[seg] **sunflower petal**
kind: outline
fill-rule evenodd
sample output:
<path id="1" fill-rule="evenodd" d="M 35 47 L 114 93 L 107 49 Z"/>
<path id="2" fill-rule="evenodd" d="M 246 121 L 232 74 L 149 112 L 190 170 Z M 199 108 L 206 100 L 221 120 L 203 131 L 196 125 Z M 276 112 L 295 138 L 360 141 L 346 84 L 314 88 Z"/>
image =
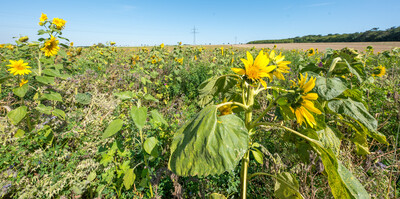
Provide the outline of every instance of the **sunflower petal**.
<path id="1" fill-rule="evenodd" d="M 240 75 L 244 75 L 245 74 L 245 70 L 241 68 L 231 68 L 232 71 Z"/>
<path id="2" fill-rule="evenodd" d="M 312 90 L 315 86 L 315 84 L 316 78 L 311 77 L 309 81 L 306 83 L 305 83 L 303 87 L 304 93 L 307 93 Z"/>
<path id="3" fill-rule="evenodd" d="M 316 93 L 307 93 L 307 95 L 303 96 L 302 97 L 303 100 L 317 100 L 318 98 L 318 94 Z"/>
<path id="4" fill-rule="evenodd" d="M 302 105 L 303 106 L 312 112 L 316 113 L 317 114 L 321 114 L 322 112 L 314 106 L 314 105 L 311 101 L 307 100 L 303 100 Z"/>

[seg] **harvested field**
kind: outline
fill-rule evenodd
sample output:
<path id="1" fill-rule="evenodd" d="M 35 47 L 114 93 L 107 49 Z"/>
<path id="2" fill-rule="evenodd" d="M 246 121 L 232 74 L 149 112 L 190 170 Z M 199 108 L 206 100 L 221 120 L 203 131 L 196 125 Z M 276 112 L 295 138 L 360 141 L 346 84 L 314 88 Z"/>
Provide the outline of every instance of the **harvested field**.
<path id="1" fill-rule="evenodd" d="M 364 51 L 367 46 L 372 46 L 375 50 L 375 52 L 381 52 L 386 50 L 390 50 L 395 47 L 400 47 L 400 42 L 338 42 L 336 43 L 293 43 L 271 44 L 251 44 L 231 45 L 234 47 L 238 47 L 249 48 L 253 47 L 258 48 L 273 48 L 275 44 L 276 45 L 278 49 L 292 50 L 293 49 L 303 49 L 305 50 L 311 48 L 316 48 L 320 51 L 324 51 L 327 48 L 337 49 L 341 49 L 345 47 L 353 48 L 359 51 Z"/>

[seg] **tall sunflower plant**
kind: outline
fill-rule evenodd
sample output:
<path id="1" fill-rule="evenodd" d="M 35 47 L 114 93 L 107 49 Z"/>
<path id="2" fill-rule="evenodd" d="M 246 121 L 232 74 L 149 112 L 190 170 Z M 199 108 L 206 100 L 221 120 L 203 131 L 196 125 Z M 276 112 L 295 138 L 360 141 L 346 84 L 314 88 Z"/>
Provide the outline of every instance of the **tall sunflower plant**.
<path id="1" fill-rule="evenodd" d="M 287 88 L 278 85 L 278 80 L 287 81 L 284 74 L 288 74 L 290 70 L 289 66 L 291 62 L 285 60 L 285 56 L 272 50 L 268 54 L 261 50 L 255 59 L 251 53 L 247 51 L 247 59 L 241 59 L 244 68 L 230 68 L 235 73 L 212 78 L 202 83 L 199 90 L 200 98 L 199 102 L 204 108 L 178 130 L 171 144 L 171 153 L 168 165 L 170 170 L 181 176 L 204 176 L 221 174 L 227 171 L 233 171 L 240 163 L 240 198 L 246 198 L 248 182 L 254 177 L 260 175 L 270 176 L 275 179 L 275 196 L 279 198 L 303 198 L 298 188 L 298 182 L 294 176 L 288 172 L 276 173 L 269 173 L 261 172 L 249 174 L 249 162 L 254 160 L 262 164 L 264 154 L 260 151 L 261 144 L 256 142 L 260 132 L 276 129 L 280 132 L 286 132 L 298 137 L 301 141 L 296 144 L 314 151 L 319 155 L 324 165 L 325 173 L 328 180 L 334 198 L 371 198 L 364 187 L 339 160 L 340 142 L 346 136 L 339 136 L 339 127 L 347 125 L 353 127 L 352 136 L 347 136 L 364 154 L 368 153 L 366 139 L 358 139 L 368 136 L 377 140 L 382 143 L 386 143 L 386 138 L 377 131 L 377 122 L 368 112 L 363 103 L 354 99 L 351 83 L 352 79 L 342 78 L 343 74 L 339 74 L 340 64 L 348 64 L 347 77 L 356 78 L 355 70 L 349 62 L 344 60 L 354 56 L 343 57 L 330 55 L 323 60 L 325 64 L 329 63 L 329 68 L 322 70 L 318 63 L 314 63 L 314 67 L 303 68 L 297 80 L 292 81 L 291 86 Z M 261 96 L 266 96 L 268 102 L 264 109 L 260 108 L 258 101 Z M 214 104 L 214 99 L 219 97 L 225 100 L 219 104 Z M 263 91 L 267 95 L 260 95 Z"/>
<path id="2" fill-rule="evenodd" d="M 42 13 L 39 24 L 47 30 L 39 30 L 37 35 L 48 35 L 48 38 L 39 38 L 37 42 L 28 43 L 28 37 L 22 37 L 18 40 L 17 45 L 18 50 L 13 53 L 9 59 L 8 70 L 10 74 L 7 78 L 16 77 L 17 81 L 16 86 L 13 90 L 14 95 L 18 96 L 20 100 L 19 106 L 10 111 L 7 115 L 10 123 L 19 127 L 19 134 L 25 134 L 25 131 L 32 132 L 35 128 L 35 124 L 40 121 L 40 115 L 45 114 L 45 115 L 54 116 L 60 119 L 64 120 L 66 116 L 64 111 L 57 108 L 57 104 L 63 102 L 62 95 L 48 85 L 55 85 L 55 77 L 65 79 L 71 76 L 64 71 L 64 64 L 56 64 L 55 57 L 61 54 L 61 58 L 66 57 L 65 52 L 59 48 L 60 46 L 68 48 L 68 46 L 59 42 L 59 38 L 67 41 L 69 40 L 60 36 L 65 25 L 66 21 L 55 17 L 52 21 L 48 20 L 47 15 Z M 28 104 L 37 104 L 37 107 L 28 107 Z M 26 118 L 25 126 L 20 122 Z M 26 103 L 33 100 L 36 103 Z M 33 120 L 31 116 L 37 116 Z M 26 51 L 28 53 L 18 53 Z"/>

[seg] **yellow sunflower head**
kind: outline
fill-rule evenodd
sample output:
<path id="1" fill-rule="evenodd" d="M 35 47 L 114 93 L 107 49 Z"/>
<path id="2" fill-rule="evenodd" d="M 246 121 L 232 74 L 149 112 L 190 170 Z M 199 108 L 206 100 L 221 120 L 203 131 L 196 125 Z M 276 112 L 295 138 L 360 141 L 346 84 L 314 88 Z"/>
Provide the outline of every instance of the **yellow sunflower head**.
<path id="1" fill-rule="evenodd" d="M 232 71 L 240 75 L 244 75 L 245 77 L 253 82 L 260 82 L 266 89 L 267 85 L 266 82 L 262 79 L 265 77 L 270 77 L 269 74 L 272 71 L 276 68 L 276 65 L 268 65 L 270 62 L 270 60 L 266 54 L 262 51 L 260 51 L 258 55 L 255 60 L 254 60 L 252 55 L 247 51 L 247 61 L 246 59 L 242 59 L 240 60 L 244 63 L 245 69 L 239 68 L 231 68 Z"/>
<path id="2" fill-rule="evenodd" d="M 66 21 L 62 19 L 58 18 L 53 18 L 52 24 L 53 23 L 56 27 L 56 28 L 60 30 L 63 29 L 66 23 Z"/>
<path id="3" fill-rule="evenodd" d="M 8 70 L 11 74 L 16 75 L 23 75 L 31 73 L 31 71 L 27 68 L 31 68 L 32 67 L 28 66 L 28 63 L 24 63 L 24 61 L 20 59 L 19 61 L 13 60 L 9 60 L 10 64 L 8 65 L 7 66 L 11 67 Z"/>
<path id="4" fill-rule="evenodd" d="M 312 56 L 315 55 L 315 51 L 314 48 L 311 48 L 307 50 L 307 54 L 308 56 Z"/>
<path id="5" fill-rule="evenodd" d="M 310 112 L 316 113 L 317 114 L 321 114 L 322 112 L 313 105 L 315 104 L 311 101 L 313 101 L 317 100 L 319 94 L 315 93 L 309 93 L 315 86 L 315 84 L 316 78 L 311 77 L 309 81 L 307 83 L 307 74 L 308 76 L 307 72 L 304 77 L 301 73 L 297 85 L 294 81 L 294 86 L 298 87 L 299 93 L 300 95 L 297 101 L 298 102 L 293 103 L 290 108 L 294 114 L 298 122 L 301 126 L 303 122 L 304 123 L 309 124 L 313 129 L 313 126 L 317 124 L 314 117 Z"/>
<path id="6" fill-rule="evenodd" d="M 372 76 L 376 77 L 380 77 L 384 76 L 386 72 L 386 68 L 385 67 L 380 65 L 380 66 L 374 68 L 372 72 Z"/>
<path id="7" fill-rule="evenodd" d="M 115 42 L 110 42 L 110 45 L 113 46 L 117 43 Z"/>
<path id="8" fill-rule="evenodd" d="M 26 42 L 30 39 L 29 38 L 28 36 L 23 36 L 25 37 L 20 37 L 19 40 L 21 42 Z"/>
<path id="9" fill-rule="evenodd" d="M 273 62 L 273 64 L 277 66 L 277 68 L 270 73 L 269 76 L 270 81 L 272 81 L 273 76 L 277 77 L 277 79 L 285 80 L 285 79 L 282 73 L 289 73 L 290 68 L 287 65 L 291 63 L 290 61 L 284 61 L 285 56 L 282 56 L 282 53 L 278 54 L 280 55 L 275 56 L 275 52 L 276 51 L 272 50 L 269 55 L 269 59 Z"/>
<path id="10" fill-rule="evenodd" d="M 49 56 L 54 56 L 59 52 L 57 51 L 61 48 L 58 45 L 59 41 L 54 38 L 56 37 L 52 36 L 51 37 L 51 38 L 45 42 L 44 47 L 40 49 L 44 52 L 45 52 L 45 56 L 51 57 Z"/>
<path id="11" fill-rule="evenodd" d="M 40 18 L 40 22 L 45 22 L 48 18 L 46 14 L 42 13 Z"/>
<path id="12" fill-rule="evenodd" d="M 164 44 L 163 42 L 160 46 L 160 48 L 164 48 Z"/>

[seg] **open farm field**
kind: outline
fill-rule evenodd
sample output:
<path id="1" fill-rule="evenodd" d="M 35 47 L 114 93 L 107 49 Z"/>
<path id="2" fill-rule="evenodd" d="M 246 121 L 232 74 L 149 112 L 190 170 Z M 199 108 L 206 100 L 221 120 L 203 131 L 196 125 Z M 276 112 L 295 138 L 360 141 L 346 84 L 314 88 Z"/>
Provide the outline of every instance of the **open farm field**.
<path id="1" fill-rule="evenodd" d="M 399 153 L 400 109 L 400 48 L 394 48 L 400 43 L 366 43 L 301 44 L 255 45 L 225 46 L 163 46 L 124 48 L 117 47 L 115 42 L 87 47 L 75 47 L 74 43 L 61 35 L 66 23 L 63 19 L 48 20 L 46 14 L 41 15 L 38 41 L 29 41 L 29 37 L 19 37 L 13 44 L 0 44 L 0 198 L 255 198 L 395 198 L 400 196 L 400 157 Z M 328 47 L 334 50 L 321 50 Z"/>

